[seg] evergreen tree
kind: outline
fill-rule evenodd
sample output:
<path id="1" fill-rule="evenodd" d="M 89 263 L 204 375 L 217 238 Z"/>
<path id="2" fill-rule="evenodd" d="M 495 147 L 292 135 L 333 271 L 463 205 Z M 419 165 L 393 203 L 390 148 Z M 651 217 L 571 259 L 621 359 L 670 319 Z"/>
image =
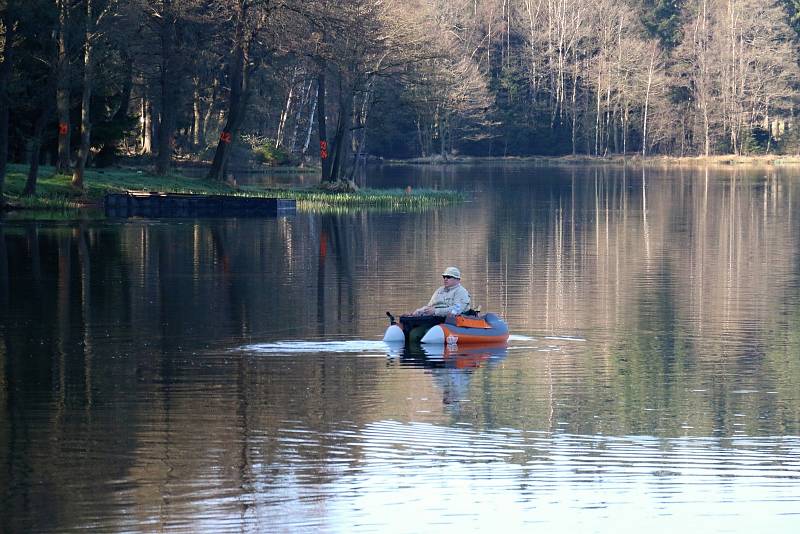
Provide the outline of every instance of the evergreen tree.
<path id="1" fill-rule="evenodd" d="M 665 50 L 670 50 L 674 48 L 680 40 L 681 13 L 683 2 L 680 0 L 641 0 L 642 4 L 641 9 L 641 17 L 642 23 L 648 34 L 654 38 L 658 38 L 661 45 Z"/>

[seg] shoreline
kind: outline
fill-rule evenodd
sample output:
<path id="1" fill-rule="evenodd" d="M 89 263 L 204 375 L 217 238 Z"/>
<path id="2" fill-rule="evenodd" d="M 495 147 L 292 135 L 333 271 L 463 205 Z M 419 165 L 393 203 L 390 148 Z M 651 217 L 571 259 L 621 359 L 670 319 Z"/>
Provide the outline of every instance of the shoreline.
<path id="1" fill-rule="evenodd" d="M 765 166 L 783 166 L 800 165 L 800 155 L 766 155 L 746 156 L 726 155 L 702 156 L 643 156 L 637 155 L 629 155 L 591 156 L 587 155 L 567 156 L 455 156 L 445 159 L 440 156 L 421 158 L 379 160 L 378 164 L 391 165 L 466 165 L 495 164 L 558 165 L 594 165 L 685 166 L 742 166 L 746 165 Z"/>
<path id="2" fill-rule="evenodd" d="M 167 193 L 183 193 L 199 195 L 224 195 L 253 198 L 293 199 L 297 201 L 298 211 L 314 212 L 323 211 L 342 211 L 358 209 L 399 209 L 416 210 L 463 201 L 464 195 L 455 191 L 418 189 L 412 190 L 375 190 L 367 189 L 352 191 L 321 187 L 271 188 L 255 185 L 238 185 L 225 182 L 211 182 L 204 179 L 174 174 L 166 176 L 159 176 L 128 166 L 124 166 L 108 169 L 87 169 L 84 188 L 81 192 L 71 187 L 71 175 L 55 175 L 53 167 L 44 167 L 37 183 L 36 195 L 28 197 L 22 195 L 27 173 L 27 166 L 16 164 L 8 167 L 4 190 L 6 204 L 2 212 L 6 213 L 15 212 L 20 213 L 52 212 L 70 213 L 103 209 L 106 194 L 133 191 Z"/>
<path id="3" fill-rule="evenodd" d="M 173 174 L 166 176 L 151 174 L 149 165 L 138 165 L 123 161 L 118 166 L 105 169 L 87 169 L 85 190 L 77 191 L 70 186 L 70 176 L 55 175 L 52 167 L 42 166 L 37 184 L 37 194 L 32 197 L 21 196 L 29 166 L 22 164 L 10 164 L 8 168 L 4 189 L 6 205 L 2 212 L 61 211 L 80 211 L 102 209 L 105 194 L 129 191 L 141 191 L 245 196 L 254 197 L 274 196 L 278 198 L 295 198 L 302 211 L 318 209 L 353 209 L 358 207 L 407 208 L 416 209 L 453 202 L 463 201 L 463 195 L 453 191 L 428 190 L 398 191 L 373 190 L 341 191 L 320 186 L 272 188 L 223 182 L 210 182 L 201 177 L 186 175 L 181 172 L 201 168 L 201 165 L 177 165 Z M 380 165 L 434 166 L 495 164 L 500 165 L 579 166 L 596 165 L 675 168 L 786 167 L 800 166 L 800 155 L 768 155 L 746 156 L 727 155 L 705 156 L 642 156 L 637 154 L 626 156 L 524 156 L 488 157 L 454 156 L 445 160 L 440 156 L 405 159 L 370 159 L 369 163 Z M 257 169 L 240 169 L 243 173 L 286 174 L 315 173 L 319 168 L 288 166 Z"/>

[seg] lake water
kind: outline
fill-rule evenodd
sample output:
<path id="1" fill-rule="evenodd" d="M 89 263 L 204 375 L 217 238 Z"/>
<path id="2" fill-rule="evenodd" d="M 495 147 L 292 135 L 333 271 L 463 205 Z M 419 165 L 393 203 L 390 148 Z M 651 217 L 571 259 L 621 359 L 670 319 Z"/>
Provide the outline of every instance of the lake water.
<path id="1" fill-rule="evenodd" d="M 372 187 L 454 188 L 469 193 L 468 203 L 420 212 L 301 213 L 281 219 L 89 220 L 70 223 L 4 221 L 0 230 L 0 532 L 531 532 L 797 532 L 800 527 L 800 187 L 795 168 L 659 169 L 486 165 L 473 167 L 386 167 L 370 171 L 366 182 Z M 475 304 L 506 317 L 513 335 L 507 347 L 405 351 L 382 344 L 387 309 L 399 314 L 427 302 L 447 265 L 458 265 Z"/>

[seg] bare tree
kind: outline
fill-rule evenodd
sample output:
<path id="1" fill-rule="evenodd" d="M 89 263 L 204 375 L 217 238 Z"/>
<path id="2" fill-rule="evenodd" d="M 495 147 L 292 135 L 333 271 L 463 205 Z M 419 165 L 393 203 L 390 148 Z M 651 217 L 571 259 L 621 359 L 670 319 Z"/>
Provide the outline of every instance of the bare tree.
<path id="1" fill-rule="evenodd" d="M 359 0 L 345 5 L 329 2 L 305 12 L 315 37 L 307 52 L 314 58 L 318 72 L 316 109 L 323 182 L 335 183 L 347 181 L 347 166 L 354 163 L 364 143 L 364 134 L 376 78 L 388 75 L 409 61 L 409 27 L 402 24 L 408 21 L 398 1 Z M 360 131 L 361 135 L 354 135 L 354 131 Z M 333 128 L 329 133 L 329 121 Z"/>
<path id="2" fill-rule="evenodd" d="M 256 65 L 252 54 L 256 36 L 267 26 L 271 14 L 275 6 L 270 4 L 270 0 L 238 0 L 228 7 L 228 13 L 234 26 L 229 72 L 230 93 L 226 123 L 222 130 L 208 175 L 209 179 L 222 181 L 225 177 L 232 147 L 245 118 L 250 88 L 250 80 Z"/>
<path id="3" fill-rule="evenodd" d="M 789 33 L 784 14 L 777 4 L 752 0 L 697 0 L 690 7 L 693 15 L 684 28 L 685 39 L 678 49 L 681 66 L 680 73 L 696 102 L 703 142 L 703 154 L 708 155 L 712 152 L 714 139 L 725 142 L 732 153 L 739 154 L 745 149 L 745 143 L 754 127 L 768 120 L 771 110 L 788 104 L 792 93 L 791 84 L 797 75 L 796 54 L 786 37 Z"/>
<path id="4" fill-rule="evenodd" d="M 55 0 L 58 13 L 58 24 L 56 32 L 57 48 L 57 60 L 55 65 L 56 73 L 56 102 L 58 121 L 58 152 L 56 168 L 56 172 L 60 174 L 68 174 L 71 170 L 71 138 L 70 95 L 72 83 L 72 75 L 70 41 L 70 25 L 71 9 L 69 0 Z"/>
<path id="5" fill-rule="evenodd" d="M 651 44 L 650 56 L 646 74 L 645 92 L 644 103 L 642 118 L 642 156 L 646 156 L 648 148 L 648 122 L 651 98 L 655 89 L 658 89 L 660 85 L 657 79 L 657 73 L 661 71 L 660 64 L 659 50 L 656 42 L 654 40 Z"/>
<path id="6" fill-rule="evenodd" d="M 790 86 L 798 71 L 791 44 L 787 36 L 790 31 L 781 7 L 776 4 L 754 0 L 729 0 L 720 6 L 719 31 L 723 46 L 717 48 L 723 65 L 722 88 L 722 100 L 724 104 L 724 123 L 733 153 L 740 154 L 745 150 L 745 143 L 753 128 L 768 118 L 770 106 L 779 106 L 787 102 L 792 92 Z"/>

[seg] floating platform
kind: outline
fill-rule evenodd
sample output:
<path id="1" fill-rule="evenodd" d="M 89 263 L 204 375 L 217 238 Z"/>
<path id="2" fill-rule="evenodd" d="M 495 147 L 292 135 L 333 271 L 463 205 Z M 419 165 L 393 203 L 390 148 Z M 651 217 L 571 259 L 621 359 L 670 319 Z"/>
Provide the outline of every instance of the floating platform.
<path id="1" fill-rule="evenodd" d="M 105 214 L 109 217 L 130 217 L 134 216 L 151 217 L 274 217 L 296 214 L 296 201 L 292 199 L 265 198 L 224 195 L 205 195 L 153 192 L 132 192 L 107 194 L 105 198 Z"/>

